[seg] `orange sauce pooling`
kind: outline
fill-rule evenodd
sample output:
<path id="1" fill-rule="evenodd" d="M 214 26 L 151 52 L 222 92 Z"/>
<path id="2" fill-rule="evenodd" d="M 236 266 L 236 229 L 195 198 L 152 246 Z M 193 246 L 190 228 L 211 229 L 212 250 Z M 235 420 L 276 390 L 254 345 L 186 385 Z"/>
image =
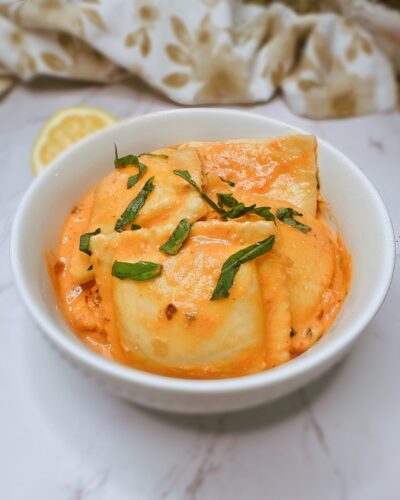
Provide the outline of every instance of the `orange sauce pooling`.
<path id="1" fill-rule="evenodd" d="M 110 343 L 104 330 L 104 320 L 101 304 L 101 300 L 94 280 L 81 284 L 74 283 L 70 271 L 71 261 L 73 250 L 79 246 L 80 237 L 86 230 L 92 204 L 94 190 L 90 190 L 83 198 L 78 205 L 73 208 L 64 225 L 56 255 L 56 262 L 49 265 L 51 275 L 63 314 L 72 328 L 86 345 L 103 356 L 121 363 L 127 364 L 126 354 L 118 342 Z"/>

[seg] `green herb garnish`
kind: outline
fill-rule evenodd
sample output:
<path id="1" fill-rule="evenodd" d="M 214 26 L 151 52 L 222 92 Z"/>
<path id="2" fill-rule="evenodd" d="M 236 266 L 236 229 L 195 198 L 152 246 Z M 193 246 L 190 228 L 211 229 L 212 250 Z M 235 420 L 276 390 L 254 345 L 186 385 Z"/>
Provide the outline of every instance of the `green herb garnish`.
<path id="1" fill-rule="evenodd" d="M 115 168 L 125 168 L 130 165 L 135 165 L 137 166 L 138 157 L 135 155 L 130 154 L 122 157 L 118 157 L 118 152 L 116 144 L 114 144 L 115 150 L 115 155 L 114 164 Z"/>
<path id="2" fill-rule="evenodd" d="M 133 187 L 145 173 L 147 170 L 147 166 L 141 162 L 139 160 L 137 166 L 139 170 L 138 174 L 129 177 L 127 183 L 127 188 L 129 189 Z"/>
<path id="3" fill-rule="evenodd" d="M 302 216 L 303 214 L 291 208 L 279 208 L 276 212 L 276 216 L 280 221 L 297 229 L 304 233 L 310 232 L 312 228 L 294 219 L 294 216 Z"/>
<path id="4" fill-rule="evenodd" d="M 138 157 L 135 157 L 133 164 L 133 165 L 137 167 L 139 171 L 138 174 L 129 177 L 127 183 L 127 188 L 129 189 L 134 186 L 145 173 L 147 171 L 147 167 L 144 163 L 140 162 Z"/>
<path id="5" fill-rule="evenodd" d="M 141 226 L 137 224 L 132 224 L 131 226 L 131 230 L 137 230 L 141 229 Z"/>
<path id="6" fill-rule="evenodd" d="M 255 204 L 248 207 L 246 207 L 243 203 L 238 201 L 237 199 L 233 197 L 233 194 L 229 193 L 230 194 L 217 193 L 218 205 L 222 210 L 226 206 L 231 209 L 228 211 L 224 210 L 224 215 L 223 213 L 224 218 L 234 219 L 242 216 L 252 211 L 256 206 Z"/>
<path id="7" fill-rule="evenodd" d="M 140 261 L 133 263 L 124 262 L 118 261 L 114 261 L 112 268 L 112 275 L 122 280 L 126 279 L 130 279 L 138 281 L 143 281 L 151 279 L 156 277 L 160 274 L 162 269 L 162 265 L 155 263 L 147 261 Z"/>
<path id="8" fill-rule="evenodd" d="M 159 154 L 161 155 L 150 153 L 143 153 L 135 157 L 133 164 L 139 169 L 139 173 L 128 178 L 127 187 L 129 189 L 135 185 L 138 181 L 144 175 L 147 170 L 147 166 L 139 160 L 139 157 L 144 156 L 156 157 L 164 159 L 168 159 L 168 155 Z"/>
<path id="9" fill-rule="evenodd" d="M 93 232 L 83 233 L 80 237 L 79 250 L 85 253 L 90 256 L 91 256 L 92 253 L 89 248 L 90 242 L 91 237 L 96 235 L 100 233 L 102 229 L 98 228 Z"/>
<path id="10" fill-rule="evenodd" d="M 131 165 L 137 167 L 139 171 L 138 174 L 133 175 L 128 178 L 127 187 L 129 189 L 135 185 L 138 181 L 144 175 L 147 170 L 147 166 L 144 163 L 140 162 L 139 157 L 135 155 L 130 154 L 119 158 L 118 155 L 117 147 L 114 143 L 115 149 L 115 158 L 114 162 L 115 168 L 125 168 Z"/>
<path id="11" fill-rule="evenodd" d="M 259 216 L 263 218 L 268 221 L 272 221 L 275 220 L 275 216 L 270 212 L 270 207 L 258 207 L 254 204 L 248 207 L 246 207 L 243 203 L 238 201 L 233 195 L 232 193 L 225 194 L 221 193 L 217 193 L 218 205 L 221 208 L 227 207 L 232 209 L 229 211 L 225 212 L 225 217 L 233 219 L 244 215 L 247 213 L 251 213 Z"/>
<path id="12" fill-rule="evenodd" d="M 225 206 L 231 208 L 235 207 L 239 202 L 234 197 L 232 193 L 224 194 L 226 193 L 217 193 L 218 206 L 223 209 L 224 207 Z"/>
<path id="13" fill-rule="evenodd" d="M 231 187 L 235 187 L 235 182 L 222 178 L 224 177 L 219 176 L 220 180 L 224 182 L 225 183 L 226 183 Z"/>
<path id="14" fill-rule="evenodd" d="M 152 178 L 148 179 L 138 194 L 129 204 L 121 216 L 117 221 L 114 229 L 119 232 L 123 231 L 123 227 L 134 220 L 137 216 L 140 210 L 143 206 L 148 196 L 154 188 L 155 186 L 153 182 L 154 177 L 150 177 Z"/>
<path id="15" fill-rule="evenodd" d="M 211 300 L 215 300 L 221 298 L 225 298 L 229 296 L 229 291 L 233 284 L 234 279 L 241 265 L 262 255 L 271 250 L 274 244 L 275 236 L 271 234 L 271 236 L 237 252 L 229 257 L 224 263 L 222 267 L 219 279 L 212 295 Z"/>
<path id="16" fill-rule="evenodd" d="M 179 251 L 185 242 L 189 235 L 190 230 L 192 225 L 187 219 L 182 219 L 172 233 L 168 239 L 164 244 L 159 247 L 159 250 L 170 255 L 176 255 Z"/>
<path id="17" fill-rule="evenodd" d="M 263 218 L 267 221 L 273 221 L 275 220 L 275 216 L 274 215 L 270 210 L 271 207 L 270 207 L 264 206 L 266 207 L 256 207 L 250 212 L 252 213 L 259 216 Z"/>
<path id="18" fill-rule="evenodd" d="M 252 205 L 247 207 L 241 202 L 238 203 L 238 204 L 234 206 L 231 210 L 227 211 L 225 211 L 225 217 L 231 219 L 235 219 L 243 216 L 248 213 L 252 213 L 256 206 L 255 204 Z"/>
<path id="19" fill-rule="evenodd" d="M 174 170 L 173 173 L 178 176 L 182 178 L 192 186 L 200 195 L 219 215 L 224 216 L 224 210 L 223 210 L 212 200 L 208 197 L 206 193 L 203 192 L 192 178 L 190 173 L 186 170 Z"/>

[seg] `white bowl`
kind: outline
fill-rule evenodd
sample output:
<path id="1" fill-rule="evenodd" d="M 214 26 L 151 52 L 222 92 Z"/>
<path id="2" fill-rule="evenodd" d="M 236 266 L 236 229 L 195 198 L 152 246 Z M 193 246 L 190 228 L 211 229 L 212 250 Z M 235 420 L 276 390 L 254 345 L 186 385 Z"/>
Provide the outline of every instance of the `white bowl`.
<path id="1" fill-rule="evenodd" d="M 17 286 L 24 302 L 36 322 L 56 348 L 85 373 L 92 376 L 115 394 L 139 404 L 163 410 L 190 413 L 210 413 L 232 411 L 257 405 L 284 395 L 307 383 L 327 370 L 343 356 L 373 317 L 382 303 L 390 284 L 394 263 L 394 235 L 387 211 L 378 193 L 356 165 L 340 152 L 322 140 L 318 139 L 321 189 L 338 222 L 339 229 L 352 256 L 354 269 L 351 290 L 341 313 L 330 330 L 307 352 L 286 364 L 259 374 L 223 380 L 188 380 L 164 377 L 129 368 L 105 359 L 88 349 L 67 326 L 57 306 L 44 259 L 44 252 L 56 247 L 63 222 L 73 205 L 112 168 L 115 141 L 121 154 L 151 150 L 165 146 L 195 140 L 217 140 L 258 137 L 270 137 L 305 132 L 280 122 L 261 116 L 233 110 L 196 108 L 173 111 L 164 111 L 134 118 L 117 124 L 88 138 L 67 150 L 30 186 L 21 203 L 14 221 L 11 242 L 11 260 Z"/>

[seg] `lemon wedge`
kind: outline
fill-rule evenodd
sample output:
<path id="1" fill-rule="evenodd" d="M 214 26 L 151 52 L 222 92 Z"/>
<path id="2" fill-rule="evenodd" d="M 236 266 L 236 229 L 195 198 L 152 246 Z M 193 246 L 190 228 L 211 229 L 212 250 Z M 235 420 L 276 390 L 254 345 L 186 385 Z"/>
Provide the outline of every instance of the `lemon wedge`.
<path id="1" fill-rule="evenodd" d="M 38 135 L 33 148 L 31 158 L 31 163 L 33 174 L 38 175 L 63 151 L 76 142 L 91 134 L 116 122 L 116 118 L 110 114 L 98 108 L 87 106 L 71 106 L 73 107 L 64 108 L 50 117 Z"/>

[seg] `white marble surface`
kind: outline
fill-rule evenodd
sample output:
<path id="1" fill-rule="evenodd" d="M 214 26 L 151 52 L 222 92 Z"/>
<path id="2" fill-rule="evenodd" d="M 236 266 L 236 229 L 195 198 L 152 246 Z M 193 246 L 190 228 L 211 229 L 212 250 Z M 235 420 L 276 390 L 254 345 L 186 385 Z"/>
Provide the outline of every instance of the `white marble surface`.
<path id="1" fill-rule="evenodd" d="M 121 118 L 174 106 L 137 84 L 104 86 L 43 82 L 27 88 L 18 87 L 0 102 L 0 326 L 2 353 L 0 365 L 0 498 L 10 500 L 97 500 L 220 499 L 337 500 L 399 499 L 400 441 L 400 286 L 397 273 L 385 303 L 349 356 L 332 372 L 322 379 L 285 399 L 250 412 L 210 418 L 172 416 L 141 409 L 108 395 L 65 363 L 44 341 L 24 309 L 13 285 L 8 256 L 10 226 L 20 198 L 31 181 L 29 158 L 33 140 L 48 115 L 63 106 L 82 103 L 103 107 Z M 367 117 L 341 121 L 312 122 L 292 115 L 281 101 L 277 100 L 269 104 L 245 108 L 302 126 L 334 144 L 355 161 L 380 191 L 390 211 L 398 239 L 400 228 L 400 114 Z"/>

